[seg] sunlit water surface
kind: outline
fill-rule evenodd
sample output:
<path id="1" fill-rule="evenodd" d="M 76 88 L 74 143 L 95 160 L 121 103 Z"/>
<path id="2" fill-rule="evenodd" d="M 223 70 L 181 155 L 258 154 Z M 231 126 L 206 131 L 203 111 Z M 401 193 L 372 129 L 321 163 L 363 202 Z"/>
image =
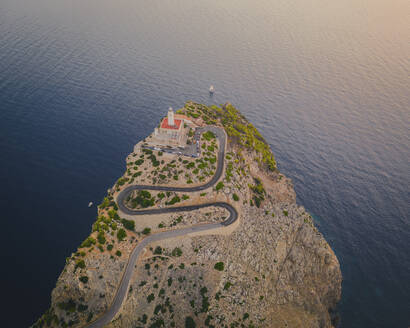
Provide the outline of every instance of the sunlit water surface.
<path id="1" fill-rule="evenodd" d="M 347 0 L 341 1 L 307 0 L 144 1 L 138 0 L 38 1 L 0 0 L 0 62 L 1 238 L 2 327 L 26 327 L 49 307 L 50 293 L 67 257 L 89 233 L 97 211 L 87 208 L 89 200 L 97 203 L 125 169 L 124 160 L 136 142 L 150 133 L 169 106 L 178 107 L 189 99 L 209 104 L 229 101 L 238 107 L 262 132 L 272 147 L 282 172 L 293 179 L 299 202 L 313 214 L 318 225 L 340 260 L 344 281 L 340 310 L 343 327 L 406 327 L 410 325 L 410 169 L 410 95 L 409 78 L 410 56 L 409 29 L 410 3 L 406 0 Z M 217 91 L 212 100 L 206 91 L 211 83 Z"/>

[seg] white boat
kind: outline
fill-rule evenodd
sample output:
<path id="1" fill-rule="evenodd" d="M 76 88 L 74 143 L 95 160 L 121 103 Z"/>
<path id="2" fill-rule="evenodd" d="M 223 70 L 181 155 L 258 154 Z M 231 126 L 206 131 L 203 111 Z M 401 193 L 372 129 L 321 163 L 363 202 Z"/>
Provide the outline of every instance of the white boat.
<path id="1" fill-rule="evenodd" d="M 212 95 L 214 92 L 214 87 L 212 84 L 209 89 L 209 91 Z"/>
<path id="2" fill-rule="evenodd" d="M 88 207 L 89 207 L 93 206 L 93 202 L 89 202 Z"/>

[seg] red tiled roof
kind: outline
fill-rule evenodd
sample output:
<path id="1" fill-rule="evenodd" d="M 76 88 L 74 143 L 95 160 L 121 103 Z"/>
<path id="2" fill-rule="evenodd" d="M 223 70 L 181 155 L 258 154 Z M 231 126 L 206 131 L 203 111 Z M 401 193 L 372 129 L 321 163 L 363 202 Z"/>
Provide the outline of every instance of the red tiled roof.
<path id="1" fill-rule="evenodd" d="M 174 126 L 170 126 L 168 123 L 168 117 L 164 118 L 161 124 L 161 128 L 166 129 L 170 129 L 179 130 L 180 126 L 182 122 L 182 120 L 176 119 L 174 119 Z"/>

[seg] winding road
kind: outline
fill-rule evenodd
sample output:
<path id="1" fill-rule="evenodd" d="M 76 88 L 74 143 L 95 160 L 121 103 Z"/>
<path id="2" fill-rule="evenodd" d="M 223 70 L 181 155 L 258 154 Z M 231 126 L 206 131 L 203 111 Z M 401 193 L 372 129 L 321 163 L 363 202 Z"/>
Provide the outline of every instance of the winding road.
<path id="1" fill-rule="evenodd" d="M 153 234 L 142 240 L 132 251 L 119 286 L 113 301 L 108 309 L 97 319 L 86 327 L 91 328 L 103 327 L 111 322 L 120 309 L 127 295 L 131 278 L 133 273 L 135 264 L 143 249 L 150 243 L 193 233 L 211 230 L 227 226 L 233 223 L 237 220 L 238 216 L 236 209 L 229 204 L 224 202 L 220 202 L 206 203 L 197 205 L 183 206 L 157 209 L 137 210 L 131 210 L 124 205 L 124 201 L 133 190 L 153 190 L 162 191 L 193 192 L 203 190 L 213 186 L 219 179 L 223 173 L 226 141 L 226 135 L 222 128 L 211 126 L 196 129 L 195 138 L 197 138 L 203 133 L 207 131 L 213 132 L 219 140 L 220 144 L 219 146 L 217 166 L 215 174 L 210 181 L 200 186 L 188 187 L 179 187 L 159 186 L 137 185 L 130 186 L 124 189 L 117 197 L 116 201 L 121 212 L 130 215 L 150 215 L 186 211 L 192 211 L 198 209 L 212 206 L 224 208 L 229 211 L 229 216 L 224 222 L 198 225 L 181 229 L 171 230 Z"/>

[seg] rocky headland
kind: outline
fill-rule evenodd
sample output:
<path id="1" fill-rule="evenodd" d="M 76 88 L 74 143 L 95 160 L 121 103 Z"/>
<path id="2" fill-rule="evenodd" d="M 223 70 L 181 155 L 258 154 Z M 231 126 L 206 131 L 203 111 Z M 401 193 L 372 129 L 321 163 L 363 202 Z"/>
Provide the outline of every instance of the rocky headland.
<path id="1" fill-rule="evenodd" d="M 296 197 L 291 180 L 278 171 L 274 157 L 266 141 L 252 124 L 230 104 L 210 107 L 189 102 L 176 113 L 192 118 L 196 126 L 218 126 L 227 136 L 223 158 L 218 158 L 218 150 L 223 146 L 213 133 L 201 135 L 201 155 L 196 159 L 146 148 L 144 141 L 139 142 L 126 160 L 126 172 L 115 184 L 99 206 L 97 217 L 90 234 L 68 259 L 51 295 L 51 306 L 32 327 L 88 327 L 109 311 L 121 282 L 131 253 L 146 238 L 167 231 L 213 224 L 212 229 L 188 233 L 181 236 L 151 242 L 143 249 L 135 263 L 124 300 L 107 327 L 336 327 L 337 321 L 336 306 L 340 298 L 342 276 L 337 258 L 305 209 L 296 203 Z M 223 172 L 218 181 L 207 189 L 194 191 L 174 191 L 152 190 L 149 186 L 193 187 L 209 182 L 217 170 L 217 160 L 223 161 Z M 197 205 L 210 203 L 207 207 L 168 213 L 134 215 L 133 211 Z M 230 214 L 226 209 L 211 205 L 216 202 L 223 202 L 234 208 L 238 214 L 238 219 L 229 225 L 216 225 L 226 220 Z M 128 193 L 121 207 L 117 202 L 124 190 L 134 185 L 147 185 Z"/>

